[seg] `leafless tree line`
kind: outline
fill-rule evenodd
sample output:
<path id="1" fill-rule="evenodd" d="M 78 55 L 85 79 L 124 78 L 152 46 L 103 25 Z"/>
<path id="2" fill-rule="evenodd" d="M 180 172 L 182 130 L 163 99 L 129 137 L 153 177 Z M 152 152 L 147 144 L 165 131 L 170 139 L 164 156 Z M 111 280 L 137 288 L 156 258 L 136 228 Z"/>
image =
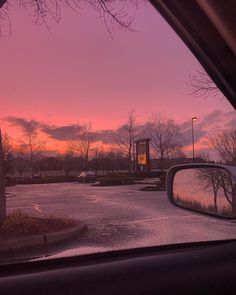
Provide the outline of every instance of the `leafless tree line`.
<path id="1" fill-rule="evenodd" d="M 128 114 L 127 121 L 119 128 L 114 133 L 113 145 L 111 145 L 113 152 L 119 152 L 129 159 L 131 165 L 130 170 L 133 170 L 132 165 L 135 160 L 135 140 L 145 137 L 151 139 L 152 157 L 160 160 L 161 161 L 167 159 L 180 158 L 185 157 L 182 148 L 181 137 L 179 128 L 172 119 L 167 118 L 159 113 L 153 113 L 149 121 L 145 126 L 145 132 L 140 133 L 140 131 L 134 111 L 130 111 Z M 73 141 L 68 142 L 67 154 L 74 153 L 85 159 L 87 161 L 102 152 L 104 149 L 102 142 L 97 142 L 96 134 L 93 130 L 91 122 L 83 122 L 82 124 L 78 124 L 78 131 Z M 44 156 L 45 147 L 45 143 L 40 140 L 36 131 L 30 129 L 25 130 L 22 139 L 22 143 L 15 153 L 18 159 L 23 159 L 27 153 L 31 163 L 31 169 L 33 172 L 35 164 Z M 236 130 L 226 132 L 221 132 L 210 137 L 209 140 L 210 145 L 215 148 L 223 162 L 231 164 L 236 164 Z M 9 138 L 6 134 L 3 135 L 4 157 L 10 157 L 11 153 L 7 152 L 12 149 Z M 20 167 L 22 161 L 19 160 L 18 165 Z"/>
<path id="2" fill-rule="evenodd" d="M 206 169 L 199 169 L 198 174 L 199 183 L 203 186 L 204 190 L 207 190 L 212 189 L 213 191 L 213 197 L 214 211 L 217 212 L 224 208 L 219 208 L 218 201 L 218 193 L 221 189 L 223 191 L 226 201 L 228 202 L 231 207 L 233 215 L 236 211 L 236 193 L 234 184 L 233 184 L 231 176 L 226 170 L 217 168 L 208 168 Z"/>
<path id="3" fill-rule="evenodd" d="M 152 114 L 150 121 L 146 126 L 145 132 L 140 133 L 139 126 L 135 112 L 132 109 L 127 116 L 127 121 L 116 130 L 114 132 L 112 143 L 110 146 L 111 152 L 120 154 L 129 160 L 129 172 L 135 169 L 135 141 L 145 136 L 151 138 L 152 154 L 154 158 L 162 160 L 180 157 L 184 157 L 182 150 L 180 137 L 178 128 L 174 121 L 160 114 Z M 20 174 L 23 168 L 26 159 L 30 164 L 31 175 L 33 178 L 38 162 L 44 157 L 46 148 L 37 131 L 30 125 L 25 127 L 21 140 L 21 144 L 14 153 L 15 154 L 15 165 Z M 91 157 L 95 158 L 104 153 L 104 148 L 102 142 L 98 142 L 96 138 L 96 132 L 93 131 L 92 123 L 89 121 L 77 125 L 77 130 L 76 135 L 73 140 L 68 141 L 68 146 L 65 155 L 68 159 L 75 154 L 82 158 L 87 162 L 91 159 Z M 5 152 L 4 154 L 9 156 L 13 154 L 13 150 L 8 136 L 4 135 L 3 143 Z"/>
<path id="4" fill-rule="evenodd" d="M 134 170 L 135 158 L 135 141 L 142 138 L 149 138 L 151 145 L 151 152 L 152 158 L 159 160 L 160 169 L 162 169 L 163 162 L 167 159 L 185 158 L 183 150 L 182 140 L 179 128 L 174 121 L 159 113 L 153 113 L 150 118 L 149 122 L 145 124 L 145 130 L 140 129 L 135 112 L 132 109 L 128 114 L 126 122 L 114 131 L 114 137 L 110 146 L 111 152 L 115 153 L 119 153 L 129 160 L 129 171 Z M 92 158 L 97 158 L 104 154 L 104 147 L 102 141 L 97 141 L 96 133 L 93 129 L 92 123 L 89 121 L 78 124 L 77 133 L 73 140 L 68 141 L 67 151 L 63 154 L 69 158 L 72 154 L 82 158 L 87 162 Z M 33 176 L 39 162 L 45 155 L 46 151 L 45 142 L 43 142 L 35 129 L 30 126 L 24 130 L 21 140 L 22 144 L 14 151 L 15 159 L 15 166 L 19 172 L 22 170 L 26 159 L 30 164 L 31 175 Z M 224 163 L 232 164 L 236 164 L 236 130 L 225 132 L 220 132 L 209 138 L 209 143 L 217 152 Z M 3 133 L 3 151 L 6 170 L 11 170 L 8 164 L 11 160 L 13 149 L 8 135 Z"/>

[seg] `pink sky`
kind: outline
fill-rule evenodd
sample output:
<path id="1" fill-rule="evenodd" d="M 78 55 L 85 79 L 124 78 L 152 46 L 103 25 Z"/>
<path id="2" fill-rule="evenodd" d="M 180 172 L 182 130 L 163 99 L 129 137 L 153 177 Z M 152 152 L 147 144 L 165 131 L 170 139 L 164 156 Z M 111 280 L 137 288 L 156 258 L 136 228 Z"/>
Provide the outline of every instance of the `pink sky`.
<path id="1" fill-rule="evenodd" d="M 162 112 L 179 122 L 184 122 L 194 116 L 201 117 L 217 109 L 227 113 L 234 110 L 225 99 L 215 98 L 196 98 L 186 95 L 186 83 L 189 74 L 195 71 L 198 67 L 197 61 L 178 37 L 149 3 L 142 3 L 138 9 L 129 9 L 130 14 L 135 16 L 135 32 L 119 30 L 114 31 L 113 38 L 108 34 L 97 13 L 88 7 L 83 7 L 79 16 L 67 8 L 63 10 L 63 20 L 58 24 L 51 24 L 51 35 L 44 26 L 37 26 L 32 23 L 29 11 L 17 8 L 11 7 L 10 11 L 12 22 L 12 36 L 0 38 L 1 46 L 0 63 L 1 67 L 0 92 L 1 113 L 0 117 L 12 116 L 41 121 L 58 126 L 91 120 L 95 129 L 107 129 L 116 128 L 124 122 L 130 109 L 134 109 L 140 123 L 147 121 L 152 112 Z M 6 122 L 1 122 L 3 131 L 10 130 Z"/>

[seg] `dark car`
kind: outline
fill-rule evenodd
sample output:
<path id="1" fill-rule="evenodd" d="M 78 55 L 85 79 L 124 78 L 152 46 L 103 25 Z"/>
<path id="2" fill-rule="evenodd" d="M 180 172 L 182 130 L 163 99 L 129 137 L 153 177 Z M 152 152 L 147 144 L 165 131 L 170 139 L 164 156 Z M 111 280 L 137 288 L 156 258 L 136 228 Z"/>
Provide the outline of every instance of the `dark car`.
<path id="1" fill-rule="evenodd" d="M 32 178 L 35 179 L 41 179 L 46 178 L 49 176 L 46 174 L 45 174 L 38 173 L 34 174 Z"/>
<path id="2" fill-rule="evenodd" d="M 90 171 L 84 171 L 80 173 L 77 178 L 78 182 L 95 182 L 96 180 L 96 174 L 94 172 Z"/>

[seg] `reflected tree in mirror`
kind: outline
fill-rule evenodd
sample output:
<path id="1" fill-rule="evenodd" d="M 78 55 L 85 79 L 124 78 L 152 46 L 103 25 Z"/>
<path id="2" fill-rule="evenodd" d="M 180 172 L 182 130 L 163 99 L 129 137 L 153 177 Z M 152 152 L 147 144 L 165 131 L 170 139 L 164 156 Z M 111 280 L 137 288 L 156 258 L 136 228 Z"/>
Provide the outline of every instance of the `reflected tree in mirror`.
<path id="1" fill-rule="evenodd" d="M 205 167 L 203 168 L 194 168 L 181 170 L 176 173 L 173 185 L 173 199 L 174 203 L 183 207 L 193 210 L 230 218 L 236 217 L 236 188 L 235 181 L 227 170 L 220 168 Z"/>

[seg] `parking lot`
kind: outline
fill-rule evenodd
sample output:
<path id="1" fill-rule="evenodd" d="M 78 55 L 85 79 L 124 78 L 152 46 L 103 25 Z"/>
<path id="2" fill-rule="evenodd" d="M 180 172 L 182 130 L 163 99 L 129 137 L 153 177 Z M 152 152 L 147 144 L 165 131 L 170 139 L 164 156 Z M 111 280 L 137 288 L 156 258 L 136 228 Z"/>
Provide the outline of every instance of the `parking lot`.
<path id="1" fill-rule="evenodd" d="M 79 239 L 72 246 L 79 251 L 85 247 L 100 247 L 108 249 L 114 249 L 178 243 L 196 241 L 236 238 L 236 227 L 234 221 L 226 221 L 193 213 L 176 207 L 169 203 L 166 196 L 166 192 L 149 191 L 149 192 L 140 191 L 144 184 L 105 187 L 93 186 L 89 184 L 75 183 L 64 183 L 62 184 L 47 184 L 19 185 L 7 188 L 7 208 L 8 212 L 18 209 L 32 215 L 43 216 L 68 217 L 80 220 L 88 225 L 88 232 L 85 237 Z"/>

